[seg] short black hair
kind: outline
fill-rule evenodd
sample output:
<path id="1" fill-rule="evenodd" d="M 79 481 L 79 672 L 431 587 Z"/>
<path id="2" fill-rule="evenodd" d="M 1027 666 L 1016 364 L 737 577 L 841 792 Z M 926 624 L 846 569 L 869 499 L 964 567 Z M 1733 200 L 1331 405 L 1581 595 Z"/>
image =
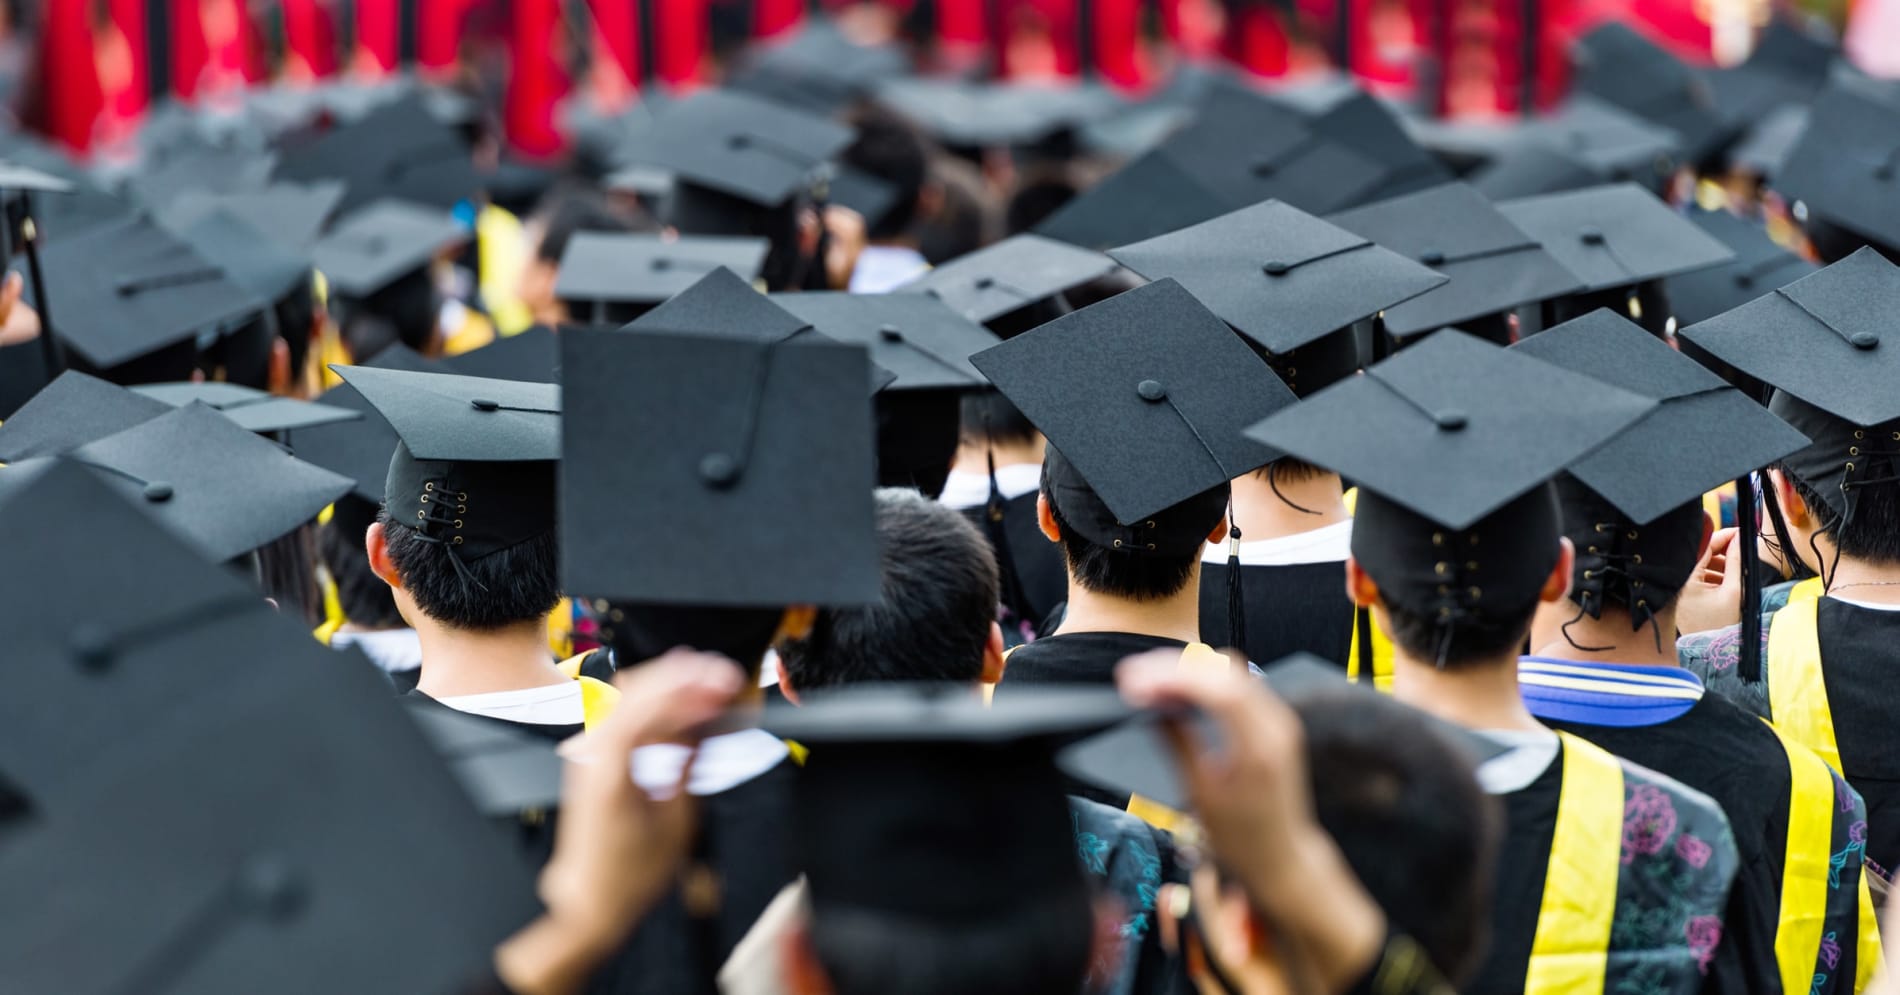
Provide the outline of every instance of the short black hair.
<path id="1" fill-rule="evenodd" d="M 960 442 L 979 446 L 985 442 L 1005 444 L 1033 444 L 1038 437 L 1038 430 L 1007 397 L 993 389 L 964 394 L 960 403 Z"/>
<path id="2" fill-rule="evenodd" d="M 1094 937 L 1093 909 L 1086 889 L 1024 895 L 1000 913 L 953 924 L 932 923 L 879 912 L 815 906 L 809 926 L 810 943 L 835 995 L 884 995 L 895 991 L 913 995 L 1032 995 L 1080 991 L 1089 969 Z"/>
<path id="3" fill-rule="evenodd" d="M 1797 494 L 1819 525 L 1818 531 L 1834 543 L 1841 556 L 1872 564 L 1887 565 L 1900 564 L 1900 481 L 1885 481 L 1854 488 L 1856 505 L 1852 519 L 1845 522 L 1821 494 L 1784 467 L 1784 472 L 1793 483 Z"/>
<path id="4" fill-rule="evenodd" d="M 1076 197 L 1080 191 L 1073 180 L 1059 172 L 1050 172 L 1028 178 L 1009 199 L 1005 209 L 1005 232 L 1012 235 L 1030 231 Z"/>
<path id="5" fill-rule="evenodd" d="M 899 117 L 877 108 L 868 108 L 856 116 L 857 137 L 841 156 L 843 163 L 892 186 L 895 191 L 893 203 L 881 217 L 867 219 L 869 237 L 875 240 L 887 240 L 905 235 L 915 222 L 919 200 L 929 175 L 929 148 L 917 130 Z"/>
<path id="6" fill-rule="evenodd" d="M 345 316 L 341 324 L 341 337 L 353 360 L 360 363 L 372 358 L 388 346 L 398 342 L 417 352 L 427 353 L 435 338 L 440 315 L 441 300 L 430 270 L 425 267 L 400 278 L 364 298 L 348 302 L 344 309 Z"/>
<path id="7" fill-rule="evenodd" d="M 1413 612 L 1384 599 L 1391 630 L 1388 634 L 1395 645 L 1414 658 L 1437 662 L 1442 669 L 1454 670 L 1464 665 L 1492 659 L 1508 651 L 1521 650 L 1529 634 L 1539 600 L 1534 598 L 1519 611 L 1498 611 L 1460 620 L 1447 631 L 1436 612 Z"/>
<path id="8" fill-rule="evenodd" d="M 318 625 L 323 617 L 322 593 L 315 572 L 316 555 L 310 526 L 306 524 L 258 548 L 254 553 L 258 580 L 265 596 L 275 601 L 281 613 L 299 620 L 311 627 Z"/>
<path id="9" fill-rule="evenodd" d="M 1291 456 L 1284 456 L 1260 467 L 1252 472 L 1258 478 L 1265 481 L 1297 483 L 1314 479 L 1331 472 L 1315 465 Z"/>
<path id="10" fill-rule="evenodd" d="M 800 691 L 875 681 L 935 681 L 969 683 L 980 679 L 984 652 L 996 614 L 1000 585 L 997 566 L 986 540 L 964 516 L 909 489 L 882 488 L 875 493 L 875 525 L 880 547 L 881 588 L 879 602 L 868 606 L 820 610 L 809 637 L 779 647 L 794 689 Z"/>
<path id="11" fill-rule="evenodd" d="M 1201 547 L 1173 556 L 1117 550 L 1095 544 L 1072 527 L 1063 516 L 1053 496 L 1046 462 L 1041 490 L 1056 523 L 1070 576 L 1083 590 L 1140 602 L 1157 601 L 1181 593 L 1200 568 Z M 1211 533 L 1225 512 L 1229 498 L 1229 487 L 1224 483 L 1151 516 L 1168 532 L 1173 532 L 1181 520 L 1194 522 L 1203 533 Z"/>
<path id="12" fill-rule="evenodd" d="M 602 639 L 613 651 L 617 668 L 626 669 L 680 647 L 720 654 L 741 666 L 750 677 L 758 678 L 763 660 L 781 626 L 785 613 L 783 608 L 744 608 L 611 602 L 596 608 L 606 613 L 601 622 Z"/>
<path id="13" fill-rule="evenodd" d="M 1486 948 L 1489 930 L 1495 858 L 1503 820 L 1499 805 L 1476 781 L 1472 759 L 1420 713 L 1377 696 L 1333 691 L 1314 694 L 1295 703 L 1304 727 L 1314 809 L 1321 827 L 1334 839 L 1354 873 L 1398 929 L 1419 943 L 1441 973 L 1456 987 L 1470 978 Z"/>
<path id="14" fill-rule="evenodd" d="M 545 223 L 536 251 L 536 257 L 543 262 L 558 265 L 574 236 L 581 232 L 601 232 L 618 233 L 638 231 L 640 227 L 603 196 L 589 191 L 577 190 L 562 190 L 553 195 L 545 214 Z"/>
<path id="15" fill-rule="evenodd" d="M 411 527 L 394 521 L 385 508 L 378 513 L 390 558 L 406 590 L 428 617 L 452 628 L 475 631 L 491 631 L 544 618 L 561 599 L 555 530 L 551 530 L 496 552 L 463 563 L 474 580 L 465 579 L 450 560 L 451 548 L 428 540 Z"/>
<path id="16" fill-rule="evenodd" d="M 335 503 L 331 519 L 318 527 L 318 552 L 335 588 L 343 617 L 351 624 L 374 630 L 406 627 L 389 587 L 371 570 L 364 542 L 365 531 L 376 518 L 377 506 L 359 496 L 347 495 Z"/>

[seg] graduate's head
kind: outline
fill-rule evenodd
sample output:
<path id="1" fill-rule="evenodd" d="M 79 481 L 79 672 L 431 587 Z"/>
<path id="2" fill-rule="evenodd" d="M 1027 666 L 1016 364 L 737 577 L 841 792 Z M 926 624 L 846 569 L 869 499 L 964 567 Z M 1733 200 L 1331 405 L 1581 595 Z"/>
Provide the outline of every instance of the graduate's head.
<path id="1" fill-rule="evenodd" d="M 743 668 L 754 680 L 759 676 L 767 651 L 780 641 L 804 638 L 811 630 L 816 609 L 805 605 L 786 607 L 732 607 L 640 603 L 605 601 L 596 606 L 604 615 L 600 622 L 601 641 L 612 649 L 618 667 L 632 667 L 680 647 L 720 654 Z"/>
<path id="2" fill-rule="evenodd" d="M 1637 632 L 1648 626 L 1658 647 L 1673 641 L 1675 601 L 1691 576 L 1708 539 L 1708 522 L 1699 500 L 1692 500 L 1640 525 L 1596 490 L 1567 474 L 1554 481 L 1561 508 L 1563 532 L 1574 550 L 1568 599 L 1540 606 L 1532 649 L 1556 639 L 1568 639 L 1574 647 L 1580 642 L 1570 637 L 1569 624 L 1587 617 L 1595 619 L 1621 618 L 1629 625 L 1612 627 L 1612 632 Z"/>
<path id="3" fill-rule="evenodd" d="M 343 616 L 351 625 L 370 630 L 400 628 L 405 625 L 389 586 L 371 569 L 366 550 L 365 538 L 380 509 L 372 502 L 353 495 L 338 500 L 334 505 L 330 519 L 318 526 L 317 541 L 319 556 L 334 585 Z"/>
<path id="4" fill-rule="evenodd" d="M 268 313 L 261 313 L 222 338 L 214 351 L 201 359 L 201 365 L 221 367 L 223 381 L 261 389 L 282 396 L 303 397 L 308 388 L 307 366 L 312 343 L 319 330 L 319 310 L 312 280 L 308 274 L 294 289 L 273 303 Z"/>
<path id="5" fill-rule="evenodd" d="M 1496 848 L 1502 827 L 1499 806 L 1477 783 L 1472 757 L 1427 717 L 1388 698 L 1335 692 L 1314 693 L 1292 701 L 1303 724 L 1315 817 L 1339 848 L 1352 871 L 1398 930 L 1417 942 L 1441 974 L 1456 987 L 1470 977 L 1488 941 Z M 1190 970 L 1203 983 L 1216 968 L 1234 993 L 1298 991 L 1274 945 L 1271 923 L 1259 920 L 1240 886 L 1212 866 L 1194 872 L 1188 929 L 1206 957 Z"/>
<path id="6" fill-rule="evenodd" d="M 929 178 L 929 149 L 923 137 L 907 122 L 886 111 L 871 108 L 853 120 L 858 135 L 841 156 L 844 164 L 892 187 L 891 205 L 878 216 L 866 218 L 869 238 L 874 242 L 898 239 L 911 234 L 924 199 Z"/>
<path id="7" fill-rule="evenodd" d="M 1792 534 L 1793 553 L 1825 577 L 1832 575 L 1835 557 L 1886 566 L 1900 564 L 1900 419 L 1873 426 L 1860 426 L 1777 390 L 1769 408 L 1811 439 L 1810 444 L 1785 459 L 1775 475 L 1779 505 Z"/>
<path id="8" fill-rule="evenodd" d="M 561 597 L 558 575 L 557 543 L 552 528 L 478 557 L 456 552 L 429 531 L 400 522 L 385 508 L 367 533 L 366 548 L 370 567 L 387 584 L 403 617 L 418 629 L 430 623 L 464 631 L 489 632 L 527 624 L 542 625 Z"/>
<path id="9" fill-rule="evenodd" d="M 532 258 L 523 265 L 517 288 L 520 299 L 529 309 L 536 322 L 553 325 L 570 320 L 568 310 L 556 295 L 556 284 L 564 256 L 575 235 L 582 232 L 624 232 L 637 230 L 635 224 L 603 196 L 591 191 L 564 189 L 550 195 L 537 220 L 540 231 Z M 628 322 L 638 315 L 627 314 L 621 319 Z"/>
<path id="10" fill-rule="evenodd" d="M 963 515 L 912 490 L 887 488 L 876 492 L 876 526 L 880 557 L 882 598 L 873 605 L 820 609 L 807 637 L 780 644 L 781 685 L 790 697 L 815 689 L 878 681 L 996 682 L 1002 676 L 1002 634 L 995 621 L 1000 586 L 996 563 L 986 540 Z"/>
<path id="11" fill-rule="evenodd" d="M 989 446 L 1009 447 L 1038 445 L 1041 434 L 1005 396 L 993 391 L 978 391 L 966 394 L 961 398 L 959 441 L 961 445 L 974 448 Z"/>
<path id="12" fill-rule="evenodd" d="M 439 338 L 438 324 L 441 301 L 431 270 L 425 268 L 413 271 L 364 297 L 348 301 L 343 306 L 339 333 L 354 362 L 363 363 L 392 344 L 399 343 L 427 356 L 438 352 Z"/>
<path id="13" fill-rule="evenodd" d="M 1357 605 L 1372 608 L 1397 647 L 1412 660 L 1447 670 L 1510 663 L 1521 648 L 1539 605 L 1566 597 L 1573 559 L 1572 543 L 1562 535 L 1558 505 L 1552 487 L 1544 483 L 1463 528 L 1450 528 L 1377 493 L 1362 490 L 1357 503 L 1347 579 L 1349 594 Z"/>
<path id="14" fill-rule="evenodd" d="M 1071 584 L 1091 593 L 1138 602 L 1160 601 L 1180 595 L 1199 574 L 1202 547 L 1225 536 L 1230 487 L 1226 482 L 1158 512 L 1131 526 L 1123 526 L 1069 462 L 1052 446 L 1046 449 L 1038 508 L 1043 533 L 1062 547 Z"/>

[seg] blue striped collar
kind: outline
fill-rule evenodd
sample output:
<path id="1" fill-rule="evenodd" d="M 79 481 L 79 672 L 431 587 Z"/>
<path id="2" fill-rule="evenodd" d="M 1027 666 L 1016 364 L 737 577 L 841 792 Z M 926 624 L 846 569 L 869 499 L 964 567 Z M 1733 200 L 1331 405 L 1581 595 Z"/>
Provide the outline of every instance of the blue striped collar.
<path id="1" fill-rule="evenodd" d="M 1570 661 L 1524 656 L 1519 663 L 1519 688 L 1528 710 L 1539 719 L 1588 725 L 1627 728 L 1645 727 L 1672 721 L 1687 712 L 1704 694 L 1703 684 L 1695 674 L 1677 667 Z"/>

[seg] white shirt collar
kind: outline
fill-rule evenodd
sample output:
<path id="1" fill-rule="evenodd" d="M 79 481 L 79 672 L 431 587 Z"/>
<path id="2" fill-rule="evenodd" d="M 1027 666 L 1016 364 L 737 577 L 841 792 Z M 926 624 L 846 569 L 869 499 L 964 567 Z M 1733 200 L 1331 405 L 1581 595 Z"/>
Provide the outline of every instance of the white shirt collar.
<path id="1" fill-rule="evenodd" d="M 1481 735 L 1511 749 L 1481 764 L 1476 772 L 1479 783 L 1488 794 L 1503 795 L 1523 790 L 1545 773 L 1556 759 L 1559 741 L 1555 733 L 1548 730 L 1480 730 Z"/>
<path id="2" fill-rule="evenodd" d="M 1240 545 L 1239 557 L 1242 566 L 1286 566 L 1346 561 L 1349 557 L 1353 522 L 1348 519 L 1338 523 L 1299 533 L 1254 541 L 1243 541 Z M 1226 563 L 1228 559 L 1228 545 L 1224 543 L 1209 543 L 1203 549 L 1202 563 Z"/>
<path id="3" fill-rule="evenodd" d="M 410 627 L 389 630 L 359 631 L 339 630 L 330 636 L 330 645 L 334 648 L 357 647 L 382 670 L 389 673 L 405 672 L 419 668 L 422 663 L 422 653 L 418 633 Z"/>
<path id="4" fill-rule="evenodd" d="M 957 510 L 982 506 L 988 501 L 990 490 L 988 474 L 953 470 L 949 474 L 939 498 L 940 503 Z M 1042 465 L 1038 462 L 998 466 L 995 472 L 998 489 L 1004 499 L 1009 500 L 1037 491 L 1041 485 Z"/>
<path id="5" fill-rule="evenodd" d="M 853 270 L 848 287 L 850 294 L 879 294 L 886 293 L 914 279 L 930 269 L 929 261 L 914 249 L 900 246 L 871 246 L 864 247 L 860 253 Z"/>
<path id="6" fill-rule="evenodd" d="M 584 722 L 584 707 L 581 687 L 578 681 L 563 681 L 558 684 L 515 690 L 438 698 L 441 704 L 466 713 L 520 723 L 542 725 L 578 725 Z"/>
<path id="7" fill-rule="evenodd" d="M 760 776 L 789 756 L 789 749 L 783 741 L 759 729 L 747 729 L 708 738 L 700 743 L 688 784 L 688 792 L 701 797 L 724 792 Z M 657 799 L 670 798 L 672 788 L 678 783 L 682 767 L 693 753 L 688 747 L 663 743 L 640 747 L 634 751 L 631 760 L 633 780 Z"/>

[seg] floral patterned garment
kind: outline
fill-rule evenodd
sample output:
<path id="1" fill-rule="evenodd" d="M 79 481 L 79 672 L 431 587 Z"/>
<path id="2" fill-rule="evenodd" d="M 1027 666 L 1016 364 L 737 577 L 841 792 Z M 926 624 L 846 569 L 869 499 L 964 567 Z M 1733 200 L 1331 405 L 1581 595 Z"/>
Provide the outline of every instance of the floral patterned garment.
<path id="1" fill-rule="evenodd" d="M 1620 874 L 1604 991 L 1618 995 L 1656 995 L 1699 991 L 1724 930 L 1722 916 L 1739 860 L 1729 825 L 1715 802 L 1673 780 L 1625 762 L 1625 809 Z"/>
<path id="2" fill-rule="evenodd" d="M 1764 718 L 1770 718 L 1766 681 L 1744 682 L 1738 670 L 1741 644 L 1739 624 L 1721 629 L 1681 636 L 1677 643 L 1678 657 L 1682 666 L 1700 677 L 1708 689 L 1739 706 Z M 1761 659 L 1766 661 L 1772 615 L 1786 605 L 1795 583 L 1787 582 L 1764 588 L 1762 596 Z"/>
<path id="3" fill-rule="evenodd" d="M 1077 857 L 1102 894 L 1116 906 L 1113 943 L 1105 944 L 1092 967 L 1085 991 L 1090 995 L 1130 995 L 1176 991 L 1181 978 L 1179 963 L 1162 948 L 1156 922 L 1156 901 L 1163 884 L 1186 882 L 1186 873 L 1175 861 L 1172 836 L 1127 812 L 1072 795 L 1070 805 Z"/>

